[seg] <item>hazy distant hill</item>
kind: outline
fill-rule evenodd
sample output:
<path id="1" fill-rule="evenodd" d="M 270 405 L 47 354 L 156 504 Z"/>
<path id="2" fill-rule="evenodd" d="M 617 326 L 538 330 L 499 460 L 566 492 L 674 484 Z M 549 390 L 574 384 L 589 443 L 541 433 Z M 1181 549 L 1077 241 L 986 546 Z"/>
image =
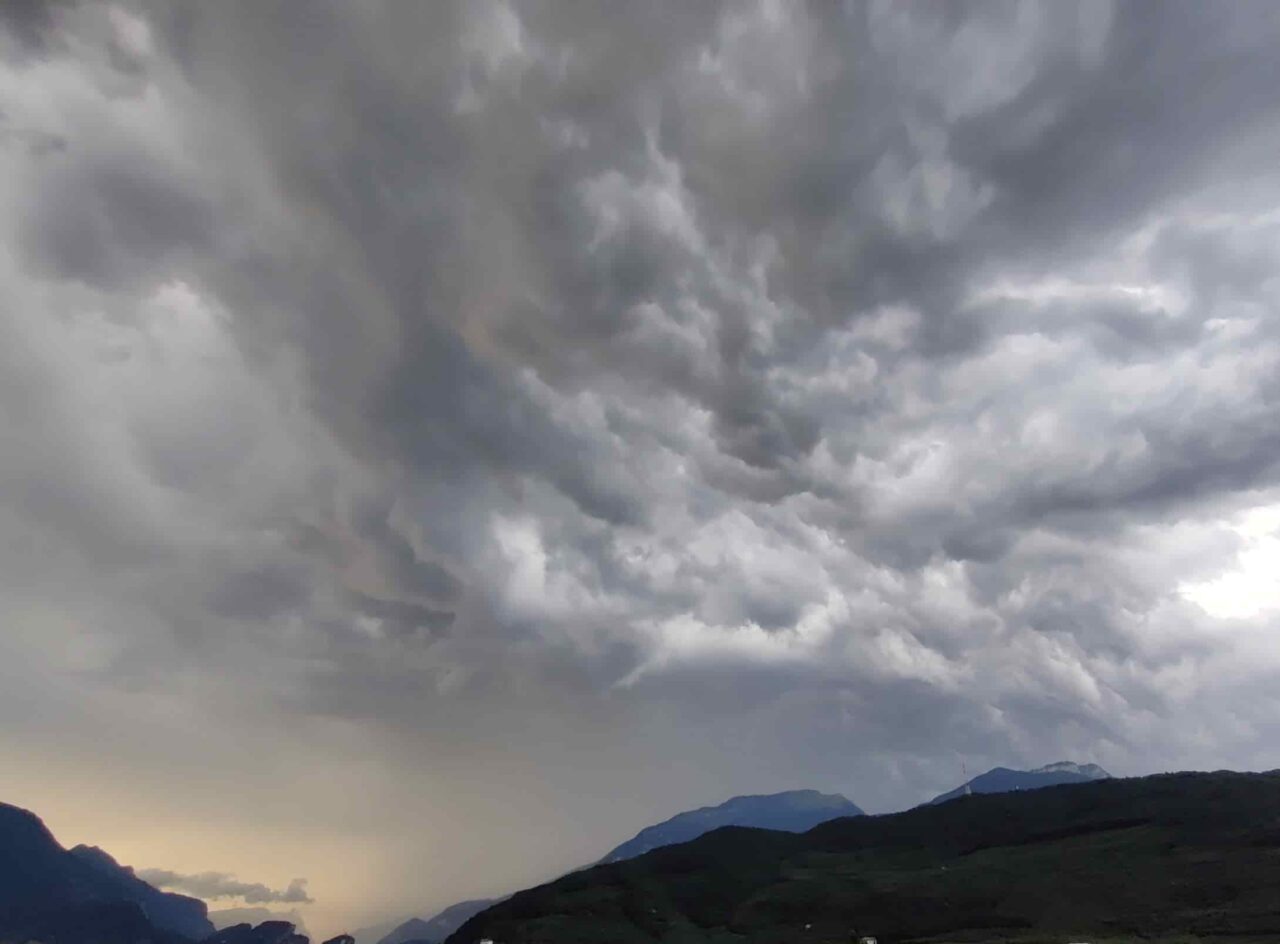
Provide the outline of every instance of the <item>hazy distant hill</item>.
<path id="1" fill-rule="evenodd" d="M 1007 793 L 968 796 L 891 815 L 839 819 L 800 835 L 730 827 L 623 862 L 600 865 L 514 895 L 465 923 L 448 944 L 467 944 L 486 937 L 508 944 L 599 942 L 634 944 L 712 942 L 814 944 L 849 940 L 852 931 L 890 941 L 1058 941 L 1139 938 L 1165 941 L 1188 935 L 1237 941 L 1280 940 L 1280 775 L 1280 771 L 1264 774 L 1181 774 L 1132 779 L 1112 779 Z"/>
<path id="2" fill-rule="evenodd" d="M 408 944 L 415 941 L 443 941 L 467 920 L 484 909 L 495 903 L 498 899 L 478 899 L 460 902 L 446 908 L 427 920 L 412 918 L 398 926 L 380 940 L 377 944 Z"/>
<path id="3" fill-rule="evenodd" d="M 749 826 L 800 833 L 832 818 L 863 815 L 863 811 L 842 795 L 824 794 L 814 790 L 795 790 L 775 794 L 738 796 L 718 805 L 684 812 L 642 830 L 635 836 L 611 850 L 600 862 L 614 862 L 640 855 L 661 846 L 688 841 L 714 829 L 729 825 Z M 426 921 L 414 917 L 380 939 L 376 944 L 407 944 L 412 941 L 442 941 L 466 921 L 501 899 L 480 899 L 456 903 Z"/>
<path id="4" fill-rule="evenodd" d="M 969 793 L 982 794 L 1010 792 L 1071 783 L 1079 783 L 1110 778 L 1110 774 L 1094 763 L 1081 765 L 1068 761 L 1062 761 L 1028 771 L 997 767 L 971 779 L 965 784 L 931 799 L 930 803 L 941 803 Z"/>
<path id="5" fill-rule="evenodd" d="M 377 944 L 398 925 L 393 920 L 374 925 L 357 928 L 350 932 L 355 944 Z"/>
<path id="6" fill-rule="evenodd" d="M 89 928 L 95 920 L 104 928 L 129 936 L 137 926 L 150 925 L 197 940 L 213 932 L 203 901 L 160 891 L 144 882 L 100 849 L 83 845 L 66 851 L 34 813 L 0 802 L 0 939 L 4 939 L 6 927 L 13 936 L 21 929 L 32 935 L 46 916 L 60 928 L 63 936 L 74 937 L 81 918 Z M 116 903 L 133 907 L 105 907 Z M 46 942 L 51 932 L 41 932 Z"/>
<path id="7" fill-rule="evenodd" d="M 615 862 L 634 857 L 663 846 L 688 841 L 714 829 L 726 826 L 744 826 L 793 832 L 803 832 L 823 822 L 839 817 L 863 815 L 863 811 L 842 795 L 820 793 L 814 790 L 795 790 L 775 794 L 738 796 L 716 806 L 700 808 L 678 814 L 663 822 L 643 829 L 633 838 L 619 845 L 602 858 L 601 862 Z"/>

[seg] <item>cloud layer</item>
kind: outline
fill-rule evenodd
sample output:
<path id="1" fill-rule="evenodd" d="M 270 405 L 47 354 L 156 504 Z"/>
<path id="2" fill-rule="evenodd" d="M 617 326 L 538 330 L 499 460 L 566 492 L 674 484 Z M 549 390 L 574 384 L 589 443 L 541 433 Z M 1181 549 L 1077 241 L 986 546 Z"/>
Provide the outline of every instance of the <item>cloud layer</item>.
<path id="1" fill-rule="evenodd" d="M 510 4 L 495 2 L 412 5 L 5 4 L 0 78 L 0 591 L 0 752 L 31 755 L 51 743 L 106 782 L 122 758 L 144 773 L 116 802 L 145 819 L 133 788 L 236 829 L 217 866 L 249 872 L 260 848 L 361 850 L 361 879 L 320 854 L 312 882 L 340 916 L 501 892 L 586 860 L 659 815 L 755 789 L 838 788 L 869 809 L 892 809 L 954 785 L 960 768 L 1078 758 L 1124 773 L 1188 766 L 1274 766 L 1279 659 L 1275 551 L 1280 494 L 1280 186 L 1273 72 L 1280 13 L 1272 3 L 1056 4 Z M 47 756 L 19 786 L 36 795 L 60 762 Z"/>
<path id="2" fill-rule="evenodd" d="M 281 903 L 311 904 L 314 900 L 306 894 L 306 879 L 293 879 L 285 890 L 274 890 L 260 883 L 250 883 L 239 881 L 232 875 L 214 872 L 186 875 L 163 869 L 145 869 L 137 872 L 139 878 L 158 888 L 167 889 L 207 900 L 230 898 L 241 899 L 248 904 Z"/>

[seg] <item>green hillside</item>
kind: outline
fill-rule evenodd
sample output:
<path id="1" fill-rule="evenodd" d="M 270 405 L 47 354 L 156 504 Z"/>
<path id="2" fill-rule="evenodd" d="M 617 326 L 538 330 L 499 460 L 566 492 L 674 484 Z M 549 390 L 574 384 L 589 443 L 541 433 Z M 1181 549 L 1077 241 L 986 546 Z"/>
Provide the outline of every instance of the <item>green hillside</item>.
<path id="1" fill-rule="evenodd" d="M 598 866 L 518 894 L 466 922 L 448 942 L 467 944 L 490 937 L 500 944 L 649 943 L 817 944 L 849 941 L 851 934 L 878 936 L 880 942 L 925 941 L 1280 940 L 1280 773 L 1244 774 L 1223 772 L 1102 781 L 1009 794 L 973 796 L 892 815 L 833 820 L 801 835 L 731 827 L 624 862 Z"/>

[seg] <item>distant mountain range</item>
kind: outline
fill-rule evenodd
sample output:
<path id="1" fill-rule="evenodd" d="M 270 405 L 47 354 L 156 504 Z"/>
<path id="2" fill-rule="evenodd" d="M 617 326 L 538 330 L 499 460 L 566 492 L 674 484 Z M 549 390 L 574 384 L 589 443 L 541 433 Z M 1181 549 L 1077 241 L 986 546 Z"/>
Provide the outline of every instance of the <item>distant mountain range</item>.
<path id="1" fill-rule="evenodd" d="M 1035 789 L 1069 783 L 1080 783 L 1111 778 L 1110 774 L 1099 766 L 1091 763 L 1082 765 L 1067 761 L 1061 761 L 1028 771 L 997 767 L 985 772 L 954 789 L 938 796 L 928 802 L 935 804 L 942 803 L 967 794 L 993 794 Z"/>
<path id="2" fill-rule="evenodd" d="M 114 944 L 118 941 L 136 941 L 150 927 L 152 944 L 182 944 L 183 939 L 211 944 L 304 944 L 296 914 L 279 915 L 260 908 L 229 909 L 210 915 L 203 901 L 157 890 L 99 848 L 83 845 L 64 850 L 34 813 L 0 803 L 0 942 L 35 939 L 51 944 Z M 608 852 L 597 864 L 620 863 L 668 846 L 686 843 L 723 827 L 743 827 L 801 834 L 833 819 L 863 816 L 863 810 L 843 796 L 799 789 L 775 794 L 738 796 L 717 805 L 686 811 L 646 828 Z M 934 805 L 963 795 L 1011 792 L 1110 778 L 1098 765 L 1061 762 L 1028 771 L 997 767 L 930 801 Z M 427 919 L 412 918 L 391 929 L 368 929 L 359 944 L 438 944 L 474 917 L 506 899 L 476 899 L 456 903 Z M 103 929 L 97 936 L 85 937 L 91 928 Z"/>
<path id="3" fill-rule="evenodd" d="M 796 790 L 773 794 L 737 796 L 721 804 L 683 812 L 644 829 L 606 854 L 597 864 L 622 862 L 663 847 L 688 842 L 723 826 L 741 826 L 800 834 L 832 819 L 864 815 L 864 811 L 841 794 L 824 794 L 814 790 Z M 983 794 L 1008 792 L 1109 778 L 1109 774 L 1097 765 L 1062 761 L 1028 771 L 997 767 L 929 801 L 936 804 L 968 793 Z M 422 941 L 440 942 L 470 918 L 504 899 L 466 901 L 445 909 L 430 920 L 410 919 L 376 944 L 407 944 Z"/>

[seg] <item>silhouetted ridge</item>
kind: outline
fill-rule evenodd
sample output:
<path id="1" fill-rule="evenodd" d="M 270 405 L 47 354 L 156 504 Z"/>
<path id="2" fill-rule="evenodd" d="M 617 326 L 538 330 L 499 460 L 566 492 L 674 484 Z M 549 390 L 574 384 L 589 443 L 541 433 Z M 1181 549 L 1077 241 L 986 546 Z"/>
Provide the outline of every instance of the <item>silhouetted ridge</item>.
<path id="1" fill-rule="evenodd" d="M 175 934 L 157 929 L 147 918 L 138 903 L 123 901 L 85 902 L 41 908 L 33 904 L 9 907 L 0 912 L 0 940 L 12 944 L 35 942 L 42 944 L 181 944 L 185 939 Z"/>
<path id="2" fill-rule="evenodd" d="M 196 899 L 162 892 L 142 881 L 100 849 L 81 845 L 70 851 L 63 849 L 41 820 L 30 811 L 0 803 L 0 939 L 9 940 L 22 936 L 23 929 L 44 928 L 43 935 L 28 935 L 49 944 L 51 934 L 70 939 L 76 926 L 87 933 L 89 928 L 76 923 L 97 920 L 86 917 L 99 905 L 130 904 L 136 908 L 107 908 L 100 911 L 106 925 L 120 930 L 133 925 L 136 916 L 160 932 L 170 932 L 197 940 L 213 932 L 204 903 Z"/>
<path id="3" fill-rule="evenodd" d="M 203 944 L 309 944 L 307 937 L 297 933 L 294 925 L 289 921 L 274 920 L 263 922 L 255 926 L 246 923 L 234 925 L 220 930 L 204 939 Z"/>
<path id="4" fill-rule="evenodd" d="M 256 906 L 244 906 L 242 907 L 223 908 L 208 911 L 208 918 L 215 928 L 221 930 L 237 924 L 247 923 L 255 925 L 268 921 L 284 920 L 294 924 L 296 932 L 304 936 L 310 936 L 296 908 L 286 912 L 278 912 L 266 907 Z"/>
<path id="5" fill-rule="evenodd" d="M 197 941 L 215 930 L 208 916 L 207 906 L 202 900 L 182 895 L 160 891 L 136 876 L 132 868 L 121 865 L 105 851 L 97 847 L 77 844 L 68 853 L 96 871 L 112 884 L 122 898 L 138 903 L 150 921 L 158 927 L 176 932 Z"/>

